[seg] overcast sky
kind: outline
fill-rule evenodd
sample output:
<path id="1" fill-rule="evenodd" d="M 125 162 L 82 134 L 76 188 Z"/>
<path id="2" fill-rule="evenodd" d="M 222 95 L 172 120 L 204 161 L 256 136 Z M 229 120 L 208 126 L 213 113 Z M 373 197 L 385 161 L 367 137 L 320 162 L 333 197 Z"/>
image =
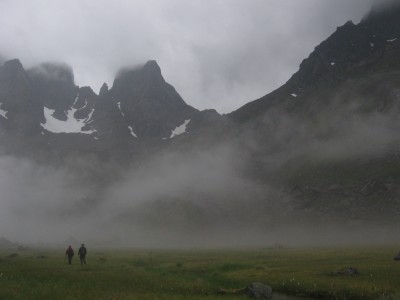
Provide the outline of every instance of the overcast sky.
<path id="1" fill-rule="evenodd" d="M 164 78 L 175 87 L 187 103 L 199 109 L 213 108 L 222 113 L 229 112 L 272 91 L 287 81 L 314 48 L 348 20 L 358 23 L 371 7 L 372 0 L 111 0 L 0 0 L 0 54 L 8 58 L 19 58 L 26 68 L 38 63 L 50 61 L 65 62 L 74 69 L 76 84 L 80 86 L 90 85 L 96 93 L 104 81 L 111 87 L 116 71 L 124 66 L 134 66 L 155 58 L 161 67 Z"/>

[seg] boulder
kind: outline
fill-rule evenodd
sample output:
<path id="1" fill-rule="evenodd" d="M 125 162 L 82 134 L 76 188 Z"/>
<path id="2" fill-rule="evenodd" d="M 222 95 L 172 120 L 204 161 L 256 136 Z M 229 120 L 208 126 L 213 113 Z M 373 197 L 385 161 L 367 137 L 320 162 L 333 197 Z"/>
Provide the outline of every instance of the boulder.
<path id="1" fill-rule="evenodd" d="M 271 287 L 262 283 L 258 282 L 253 282 L 245 288 L 229 290 L 221 288 L 216 292 L 220 295 L 225 295 L 229 294 L 234 295 L 243 295 L 243 294 L 256 299 L 270 300 L 273 298 L 272 289 Z"/>
<path id="2" fill-rule="evenodd" d="M 252 298 L 269 300 L 273 298 L 272 288 L 269 286 L 259 282 L 254 282 L 247 286 L 244 293 Z"/>
<path id="3" fill-rule="evenodd" d="M 352 276 L 360 274 L 359 273 L 359 272 L 356 268 L 352 267 L 346 267 L 345 268 L 335 271 L 334 274 L 335 275 Z"/>

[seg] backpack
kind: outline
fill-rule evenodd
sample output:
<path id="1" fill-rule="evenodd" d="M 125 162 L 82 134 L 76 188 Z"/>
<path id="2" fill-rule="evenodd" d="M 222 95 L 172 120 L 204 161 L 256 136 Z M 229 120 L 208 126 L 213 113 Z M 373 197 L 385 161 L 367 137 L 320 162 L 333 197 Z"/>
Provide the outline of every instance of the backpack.
<path id="1" fill-rule="evenodd" d="M 72 257 L 73 255 L 74 257 L 74 252 L 72 248 L 68 248 L 66 252 L 67 255 Z"/>
<path id="2" fill-rule="evenodd" d="M 83 256 L 85 256 L 87 252 L 86 248 L 85 247 L 81 247 L 79 250 L 79 254 Z"/>

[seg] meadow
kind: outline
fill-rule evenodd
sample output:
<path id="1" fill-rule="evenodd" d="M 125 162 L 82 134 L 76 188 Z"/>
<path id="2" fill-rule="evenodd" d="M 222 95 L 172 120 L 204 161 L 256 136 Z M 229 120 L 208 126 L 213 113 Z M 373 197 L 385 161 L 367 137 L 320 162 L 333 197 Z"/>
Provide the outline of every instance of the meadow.
<path id="1" fill-rule="evenodd" d="M 64 255 L 65 249 L 45 250 L 41 249 L 9 250 L 0 250 L 0 299 L 156 299 L 210 299 L 251 299 L 244 295 L 218 295 L 218 289 L 241 289 L 253 282 L 257 281 L 270 285 L 274 292 L 295 296 L 299 299 L 343 299 L 400 299 L 400 262 L 393 261 L 393 256 L 400 250 L 394 247 L 310 248 L 261 248 L 234 250 L 155 250 L 133 249 L 128 250 L 104 249 L 91 249 L 88 244 L 88 264 L 81 266 L 76 254 L 71 265 L 67 264 Z M 351 276 L 342 275 L 339 271 L 347 267 L 357 268 L 359 274 Z"/>

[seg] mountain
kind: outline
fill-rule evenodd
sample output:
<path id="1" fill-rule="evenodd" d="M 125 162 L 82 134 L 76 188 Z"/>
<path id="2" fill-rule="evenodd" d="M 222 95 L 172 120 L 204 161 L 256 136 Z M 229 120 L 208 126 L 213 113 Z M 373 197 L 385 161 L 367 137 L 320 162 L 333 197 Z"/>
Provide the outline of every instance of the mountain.
<path id="1" fill-rule="evenodd" d="M 120 109 L 120 114 L 123 114 L 130 127 L 133 128 L 137 135 L 146 139 L 156 139 L 169 138 L 172 134 L 170 131 L 190 120 L 199 112 L 197 110 L 186 104 L 174 88 L 165 81 L 161 74 L 161 69 L 155 61 L 149 61 L 139 70 L 123 70 L 118 74 L 110 91 L 111 96 L 118 105 Z"/>
<path id="2" fill-rule="evenodd" d="M 359 24 L 355 25 L 350 21 L 340 27 L 326 40 L 316 47 L 310 56 L 301 63 L 299 71 L 292 76 L 287 83 L 275 91 L 255 101 L 251 102 L 231 113 L 230 117 L 239 122 L 245 121 L 263 113 L 271 107 L 279 106 L 286 109 L 298 110 L 304 103 L 321 105 L 332 102 L 335 95 L 335 90 L 346 84 L 354 77 L 372 77 L 376 74 L 387 75 L 391 72 L 395 73 L 399 68 L 399 62 L 395 58 L 399 51 L 400 13 L 399 4 L 395 1 L 388 10 L 372 10 Z M 364 85 L 355 94 L 365 91 Z M 369 92 L 373 92 L 372 87 Z"/>
<path id="3" fill-rule="evenodd" d="M 108 209 L 114 213 L 100 226 L 111 230 L 115 226 L 164 232 L 165 227 L 185 235 L 206 230 L 249 229 L 262 232 L 278 228 L 283 222 L 292 226 L 321 224 L 328 227 L 333 224 L 357 230 L 375 225 L 397 225 L 400 212 L 400 118 L 400 4 L 394 2 L 385 8 L 374 8 L 358 25 L 348 21 L 324 41 L 301 63 L 298 71 L 280 88 L 226 115 L 220 115 L 214 110 L 199 111 L 187 104 L 173 87 L 166 82 L 157 63 L 150 60 L 142 66 L 119 71 L 111 87 L 104 83 L 98 95 L 89 87 L 76 87 L 72 69 L 64 64 L 48 63 L 26 70 L 18 60 L 7 61 L 0 69 L 0 129 L 3 153 L 20 157 L 28 157 L 39 163 L 58 167 L 63 166 L 73 173 L 75 190 L 85 190 L 61 216 L 84 213 L 110 202 Z"/>
<path id="4" fill-rule="evenodd" d="M 72 106 L 77 95 L 78 89 L 74 82 L 74 76 L 71 68 L 66 65 L 45 63 L 31 69 L 26 72 L 32 82 L 32 86 L 36 95 L 40 100 L 41 104 L 48 109 L 54 110 L 53 116 L 62 121 L 66 121 L 67 117 L 66 113 Z"/>
<path id="5" fill-rule="evenodd" d="M 21 63 L 17 60 L 12 60 L 4 63 L 0 70 L 0 108 L 2 111 L 2 122 L 7 130 L 13 131 L 16 134 L 21 134 L 25 133 L 34 135 L 40 132 L 40 122 L 44 119 L 42 107 L 39 99 L 35 96 L 31 79 L 25 72 Z"/>
<path id="6" fill-rule="evenodd" d="M 400 189 L 400 140 L 397 133 L 400 129 L 398 118 L 400 110 L 400 64 L 397 58 L 400 52 L 400 4 L 394 1 L 387 9 L 373 9 L 357 26 L 350 21 L 340 27 L 326 40 L 316 47 L 309 57 L 302 62 L 298 71 L 282 87 L 263 97 L 247 104 L 227 116 L 233 123 L 238 125 L 232 134 L 237 136 L 239 127 L 245 145 L 256 142 L 248 151 L 249 161 L 246 172 L 254 178 L 280 186 L 291 200 L 291 209 L 302 213 L 307 212 L 309 219 L 353 221 L 358 224 L 378 222 L 390 223 L 395 221 L 400 211 L 399 193 Z"/>
<path id="7" fill-rule="evenodd" d="M 27 138 L 32 146 L 32 138 L 42 154 L 43 144 L 52 152 L 84 151 L 102 151 L 108 157 L 120 155 L 129 156 L 135 151 L 144 147 L 166 144 L 172 139 L 185 133 L 201 131 L 208 126 L 203 123 L 213 120 L 217 122 L 222 118 L 216 111 L 208 110 L 201 112 L 186 104 L 173 87 L 164 80 L 159 65 L 153 60 L 140 67 L 122 70 L 118 73 L 111 89 L 105 83 L 97 96 L 90 87 L 79 87 L 75 85 L 73 72 L 69 66 L 58 63 L 47 63 L 25 70 L 18 59 L 6 62 L 0 70 L 1 82 L 0 88 L 2 117 L 0 121 L 2 125 L 3 133 L 19 130 L 19 142 L 24 143 Z M 12 153 L 16 150 L 12 145 L 5 145 Z M 15 139 L 14 133 L 9 134 L 9 139 Z"/>

